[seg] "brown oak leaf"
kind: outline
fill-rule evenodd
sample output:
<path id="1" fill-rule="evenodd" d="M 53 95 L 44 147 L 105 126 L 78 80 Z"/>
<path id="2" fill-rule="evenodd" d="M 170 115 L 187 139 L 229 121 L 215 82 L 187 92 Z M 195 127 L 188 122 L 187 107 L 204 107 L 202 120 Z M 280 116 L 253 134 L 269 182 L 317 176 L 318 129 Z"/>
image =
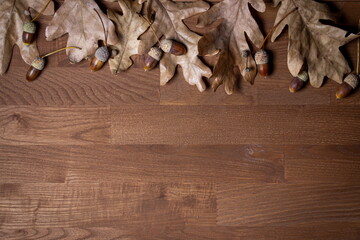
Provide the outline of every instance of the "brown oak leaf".
<path id="1" fill-rule="evenodd" d="M 119 40 L 120 41 L 110 48 L 115 49 L 119 52 L 115 57 L 110 59 L 109 62 L 110 68 L 113 74 L 119 73 L 120 71 L 124 71 L 128 69 L 133 63 L 130 57 L 139 54 L 138 47 L 139 49 L 140 40 L 138 40 L 139 36 L 147 30 L 148 26 L 147 22 L 137 14 L 142 10 L 142 5 L 132 0 L 106 0 L 113 2 L 118 1 L 123 13 L 122 15 L 110 10 L 108 12 L 108 16 L 115 24 Z"/>
<path id="2" fill-rule="evenodd" d="M 293 76 L 297 76 L 306 61 L 311 85 L 317 88 L 321 87 L 325 76 L 341 84 L 344 74 L 351 72 L 346 60 L 338 48 L 342 46 L 358 37 L 357 35 L 351 34 L 347 36 L 347 32 L 341 29 L 321 23 L 319 20 L 334 20 L 326 4 L 316 2 L 312 0 L 274 0 L 274 7 L 281 3 L 275 23 L 276 24 L 290 11 L 297 8 L 298 10 L 289 15 L 285 20 L 280 23 L 273 33 L 272 40 L 273 42 L 281 33 L 287 24 L 289 27 L 288 63 L 289 70 Z"/>
<path id="3" fill-rule="evenodd" d="M 108 36 L 107 40 L 108 44 L 116 44 L 118 41 L 114 25 L 100 9 L 94 0 L 66 0 L 61 6 L 55 14 L 54 17 L 47 27 L 45 33 L 47 40 L 50 41 L 60 37 L 68 32 L 67 46 L 76 46 L 82 48 L 81 50 L 77 49 L 67 49 L 66 52 L 69 58 L 70 62 L 75 63 L 79 62 L 83 59 L 93 56 L 98 46 L 98 40 L 105 40 L 104 33 L 100 18 L 94 10 L 95 8 L 99 14 L 104 24 L 105 30 Z"/>
<path id="4" fill-rule="evenodd" d="M 198 22 L 198 26 L 202 27 L 209 26 L 219 19 L 223 20 L 215 29 L 205 34 L 199 42 L 199 53 L 203 56 L 219 53 L 219 58 L 214 68 L 212 88 L 216 90 L 221 84 L 225 83 L 225 90 L 228 95 L 232 94 L 237 78 L 233 67 L 238 67 L 245 80 L 253 84 L 256 74 L 256 63 L 251 55 L 245 34 L 247 34 L 248 38 L 259 48 L 264 38 L 256 22 L 252 16 L 249 7 L 250 3 L 254 9 L 260 12 L 265 12 L 266 6 L 263 0 L 225 0 L 216 4 L 208 11 L 200 15 Z M 242 57 L 242 51 L 248 51 L 249 55 L 247 60 L 247 58 Z M 250 72 L 246 72 L 246 64 L 250 68 Z"/>
<path id="5" fill-rule="evenodd" d="M 196 85 L 199 91 L 203 92 L 207 88 L 201 77 L 211 77 L 211 71 L 199 58 L 197 44 L 201 37 L 197 34 L 193 32 L 184 24 L 183 20 L 202 12 L 206 11 L 209 7 L 209 5 L 203 1 L 198 1 L 190 3 L 181 3 L 168 0 L 147 0 L 147 9 L 152 9 L 155 13 L 155 19 L 152 25 L 155 30 L 157 35 L 161 38 L 163 36 L 167 39 L 175 40 L 184 44 L 187 48 L 187 53 L 181 56 L 177 56 L 165 53 L 160 62 L 160 84 L 165 85 L 168 81 L 172 79 L 175 73 L 177 64 L 181 66 L 185 80 L 191 85 Z M 140 53 L 146 53 L 157 42 L 156 38 L 151 31 L 148 31 L 141 36 Z"/>
<path id="6" fill-rule="evenodd" d="M 28 9 L 29 7 L 33 9 L 38 12 L 47 4 L 48 0 L 2 0 L 0 6 L 0 74 L 5 73 L 9 65 L 11 59 L 13 46 L 16 45 L 19 47 L 21 55 L 23 59 L 27 64 L 31 64 L 35 57 L 40 55 L 39 54 L 35 41 L 29 46 L 24 45 L 22 41 L 23 27 L 24 23 L 31 20 L 29 16 L 25 15 L 24 11 Z M 54 14 L 54 4 L 55 3 L 51 2 L 42 14 L 46 15 L 50 15 Z"/>

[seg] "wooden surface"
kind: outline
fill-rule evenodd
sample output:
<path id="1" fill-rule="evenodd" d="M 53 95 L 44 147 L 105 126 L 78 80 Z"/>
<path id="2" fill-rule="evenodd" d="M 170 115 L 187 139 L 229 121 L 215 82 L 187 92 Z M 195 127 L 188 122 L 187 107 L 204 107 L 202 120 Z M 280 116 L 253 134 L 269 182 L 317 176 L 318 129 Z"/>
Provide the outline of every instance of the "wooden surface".
<path id="1" fill-rule="evenodd" d="M 200 93 L 182 79 L 181 72 L 166 86 L 159 88 L 159 69 L 145 74 L 142 69 L 142 57 L 136 57 L 134 68 L 117 76 L 111 75 L 108 66 L 96 74 L 90 72 L 86 61 L 76 65 L 69 64 L 64 53 L 50 57 L 46 68 L 39 79 L 31 83 L 24 81 L 28 66 L 22 62 L 17 47 L 8 72 L 0 79 L 0 239 L 256 239 L 293 240 L 297 239 L 358 240 L 360 236 L 360 96 L 358 91 L 350 97 L 341 101 L 335 99 L 336 82 L 328 80 L 320 90 L 308 86 L 298 94 L 290 94 L 287 88 L 291 77 L 286 67 L 287 34 L 283 33 L 279 40 L 266 46 L 273 54 L 274 70 L 269 78 L 258 77 L 253 87 L 241 80 L 234 95 L 228 97 L 221 87 L 215 94 L 210 90 Z M 356 31 L 360 9 L 360 2 L 356 1 L 329 1 L 331 8 L 339 17 L 339 25 L 348 30 Z M 66 45 L 66 36 L 52 42 L 44 41 L 44 27 L 50 18 L 42 16 L 38 46 L 42 54 Z M 253 13 L 265 34 L 270 29 L 276 16 L 276 9 L 268 2 L 265 14 Z M 342 48 L 352 67 L 355 65 L 356 41 Z M 102 7 L 118 8 L 116 3 L 101 3 Z M 186 21 L 192 29 L 195 18 Z M 214 59 L 206 59 L 210 64 Z"/>

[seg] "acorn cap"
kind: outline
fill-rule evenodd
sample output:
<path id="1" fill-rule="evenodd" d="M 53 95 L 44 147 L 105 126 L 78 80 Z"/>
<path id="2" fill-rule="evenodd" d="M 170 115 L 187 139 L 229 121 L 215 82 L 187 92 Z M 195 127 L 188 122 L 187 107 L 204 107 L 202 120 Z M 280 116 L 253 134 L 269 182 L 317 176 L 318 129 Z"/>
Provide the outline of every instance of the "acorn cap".
<path id="1" fill-rule="evenodd" d="M 44 58 L 38 57 L 36 57 L 31 64 L 31 66 L 39 70 L 43 70 L 45 65 L 45 61 Z"/>
<path id="2" fill-rule="evenodd" d="M 32 22 L 28 22 L 24 24 L 23 27 L 23 31 L 25 32 L 34 34 L 36 31 L 36 25 Z"/>
<path id="3" fill-rule="evenodd" d="M 103 47 L 100 47 L 96 50 L 95 55 L 96 58 L 103 62 L 106 62 L 108 60 L 109 56 L 109 52 L 106 46 L 101 46 Z"/>
<path id="4" fill-rule="evenodd" d="M 160 47 L 165 53 L 169 53 L 171 49 L 173 42 L 174 41 L 167 39 L 165 39 L 160 42 Z"/>
<path id="5" fill-rule="evenodd" d="M 300 73 L 297 75 L 298 78 L 304 82 L 307 82 L 309 80 L 309 76 L 307 71 L 304 71 Z"/>
<path id="6" fill-rule="evenodd" d="M 260 49 L 260 50 L 256 52 L 255 57 L 255 61 L 257 65 L 263 64 L 267 64 L 269 62 L 269 58 L 267 52 L 264 50 Z"/>
<path id="7" fill-rule="evenodd" d="M 148 55 L 155 59 L 155 60 L 160 61 L 160 60 L 162 56 L 162 52 L 160 48 L 156 47 L 152 47 L 148 53 Z"/>
<path id="8" fill-rule="evenodd" d="M 242 57 L 243 58 L 247 58 L 249 55 L 250 51 L 248 50 L 243 50 L 241 51 Z"/>
<path id="9" fill-rule="evenodd" d="M 351 86 L 354 90 L 358 85 L 359 81 L 359 77 L 357 75 L 353 74 L 349 74 L 345 79 L 344 82 Z"/>

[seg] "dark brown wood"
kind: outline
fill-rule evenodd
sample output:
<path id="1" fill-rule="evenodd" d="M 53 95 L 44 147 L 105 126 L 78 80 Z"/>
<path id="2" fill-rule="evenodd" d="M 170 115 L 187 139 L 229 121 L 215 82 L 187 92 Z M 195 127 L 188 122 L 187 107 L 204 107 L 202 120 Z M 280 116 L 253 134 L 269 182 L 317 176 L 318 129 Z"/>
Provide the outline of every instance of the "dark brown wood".
<path id="1" fill-rule="evenodd" d="M 334 223 L 348 223 L 359 227 L 360 209 L 360 184 L 321 183 L 315 184 L 311 183 L 307 184 L 252 184 L 230 183 L 217 184 L 217 224 L 225 226 L 287 226 L 306 225 L 311 226 L 315 224 L 323 223 L 327 224 Z"/>
<path id="2" fill-rule="evenodd" d="M 150 229 L 139 226 L 96 227 L 86 228 L 31 228 L 8 230 L 0 230 L 0 237 L 6 237 L 10 239 L 101 239 L 105 240 L 122 239 L 188 239 L 210 240 L 217 239 L 275 239 L 298 240 L 300 235 L 304 239 L 319 239 L 336 240 L 340 239 L 353 240 L 359 240 L 359 228 L 343 225 L 338 225 L 330 224 L 327 225 L 312 227 L 230 227 L 219 226 L 215 227 L 205 227 L 185 226 L 181 228 L 172 228 L 158 229 L 154 227 Z"/>
<path id="3" fill-rule="evenodd" d="M 287 34 L 285 31 L 275 43 L 268 42 L 265 47 L 272 55 L 272 74 L 266 78 L 258 77 L 253 86 L 240 79 L 233 96 L 226 96 L 222 85 L 214 94 L 210 88 L 202 94 L 183 80 L 181 67 L 173 80 L 163 87 L 159 87 L 159 69 L 144 73 L 142 56 L 133 57 L 134 65 L 130 70 L 115 76 L 111 74 L 107 63 L 99 72 L 91 73 L 88 60 L 77 64 L 70 64 L 64 52 L 48 57 L 46 67 L 37 80 L 28 83 L 24 78 L 29 66 L 24 63 L 16 46 L 8 72 L 0 78 L 0 239 L 180 239 L 319 240 L 360 240 L 360 105 L 359 90 L 347 99 L 336 100 L 335 94 L 338 84 L 328 79 L 320 90 L 307 86 L 297 94 L 291 94 L 287 88 L 292 78 L 287 68 Z M 338 25 L 353 32 L 357 32 L 360 4 L 358 0 L 348 1 L 331 0 L 329 5 L 339 18 Z M 46 24 L 52 17 L 40 16 L 39 21 L 38 45 L 41 55 L 66 46 L 67 35 L 49 43 L 44 36 Z M 277 8 L 273 8 L 270 0 L 266 0 L 267 8 L 265 13 L 252 12 L 264 34 L 270 30 L 275 20 Z M 356 41 L 341 48 L 353 69 L 356 62 Z M 106 7 L 120 11 L 117 2 L 98 1 L 103 11 Z M 186 20 L 186 25 L 202 34 L 209 29 L 196 29 L 196 17 Z M 216 61 L 215 57 L 204 57 L 209 66 Z"/>
<path id="4" fill-rule="evenodd" d="M 11 229 L 19 229 L 31 226 L 40 228 L 59 227 L 86 227 L 95 226 L 99 227 L 112 226 L 133 226 L 139 225 L 148 230 L 153 228 L 160 230 L 167 228 L 183 228 L 184 224 L 190 224 L 196 226 L 216 224 L 216 209 L 215 184 L 175 183 L 116 182 L 101 182 L 103 183 L 59 184 L 55 183 L 25 184 L 0 184 L 0 211 L 3 218 L 1 227 Z M 11 203 L 11 207 L 6 206 Z"/>
<path id="5" fill-rule="evenodd" d="M 299 183 L 300 182 L 334 182 L 334 179 L 339 182 L 358 184 L 360 180 L 360 145 L 327 145 L 323 146 L 315 145 L 301 145 L 299 146 L 293 145 L 284 147 L 284 154 L 286 170 L 286 181 Z"/>
<path id="6" fill-rule="evenodd" d="M 284 182 L 284 168 L 282 147 L 276 146 L 256 146 L 252 145 L 234 146 L 219 145 L 215 146 L 180 146 L 158 145 L 127 145 L 57 146 L 26 146 L 0 145 L 0 166 L 0 174 L 4 182 L 13 182 L 20 183 L 24 182 L 81 183 L 104 181 L 125 181 L 174 182 L 192 182 L 196 183 L 207 182 L 214 182 L 219 179 L 245 183 Z M 40 168 L 43 174 L 35 174 Z"/>
<path id="7" fill-rule="evenodd" d="M 203 106 L 137 106 L 112 107 L 112 142 L 119 144 L 246 144 L 354 144 L 359 143 L 360 129 L 360 113 L 357 106 L 320 106 L 314 105 L 302 106 Z"/>
<path id="8" fill-rule="evenodd" d="M 110 132 L 111 128 L 109 107 L 103 107 L 64 108 L 46 107 L 0 107 L 0 144 L 12 144 L 16 145 L 27 144 L 79 144 L 106 143 L 110 143 Z"/>

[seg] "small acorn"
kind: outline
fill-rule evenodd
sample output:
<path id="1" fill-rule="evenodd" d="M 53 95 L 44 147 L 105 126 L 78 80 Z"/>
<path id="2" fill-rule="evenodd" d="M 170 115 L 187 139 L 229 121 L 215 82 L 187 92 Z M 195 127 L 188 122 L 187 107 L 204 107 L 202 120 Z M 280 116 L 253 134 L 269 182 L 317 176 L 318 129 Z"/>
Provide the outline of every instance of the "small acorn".
<path id="1" fill-rule="evenodd" d="M 36 24 L 32 22 L 26 22 L 23 26 L 23 33 L 22 37 L 23 43 L 27 46 L 28 46 L 34 41 L 36 29 Z"/>
<path id="2" fill-rule="evenodd" d="M 298 92 L 300 90 L 304 87 L 306 83 L 309 79 L 309 76 L 307 71 L 303 71 L 297 75 L 291 82 L 289 86 L 289 91 L 292 93 Z"/>
<path id="3" fill-rule="evenodd" d="M 339 87 L 336 92 L 336 97 L 337 99 L 341 99 L 346 97 L 351 94 L 351 92 L 355 90 L 358 85 L 359 81 L 359 77 L 355 74 L 349 74 L 344 80 L 344 81 Z"/>
<path id="4" fill-rule="evenodd" d="M 166 53 L 170 53 L 177 56 L 183 55 L 187 53 L 187 50 L 185 45 L 176 41 L 167 39 L 165 39 L 160 42 L 160 48 Z"/>
<path id="5" fill-rule="evenodd" d="M 27 72 L 26 77 L 27 80 L 30 81 L 34 81 L 39 75 L 44 68 L 45 64 L 45 59 L 41 57 L 36 57 L 33 61 L 31 65 L 31 66 Z"/>
<path id="6" fill-rule="evenodd" d="M 22 37 L 23 43 L 27 46 L 28 46 L 34 41 L 36 29 L 36 25 L 34 22 L 45 10 L 49 5 L 52 1 L 53 0 L 48 0 L 48 1 L 44 6 L 38 13 L 34 18 L 32 18 L 30 22 L 26 22 L 23 26 L 23 33 Z M 27 8 L 24 12 L 25 15 L 28 16 L 32 16 Z"/>
<path id="7" fill-rule="evenodd" d="M 269 64 L 268 66 L 269 58 L 268 54 L 265 50 L 261 49 L 260 50 L 256 52 L 255 57 L 255 61 L 257 65 L 259 74 L 264 77 L 265 77 L 269 75 Z"/>
<path id="8" fill-rule="evenodd" d="M 157 47 L 152 47 L 148 53 L 145 57 L 144 64 L 144 70 L 147 71 L 148 71 L 154 68 L 160 60 L 162 56 L 163 53 L 161 49 Z"/>
<path id="9" fill-rule="evenodd" d="M 31 66 L 27 72 L 26 77 L 27 80 L 30 81 L 34 81 L 39 75 L 44 68 L 45 66 L 45 58 L 49 56 L 64 50 L 69 49 L 75 48 L 81 50 L 81 48 L 73 46 L 69 46 L 71 47 L 65 47 L 54 51 L 47 54 L 40 56 L 42 57 L 37 57 L 32 61 Z"/>
<path id="10" fill-rule="evenodd" d="M 100 70 L 108 59 L 110 54 L 107 47 L 105 46 L 101 46 L 103 47 L 100 47 L 96 50 L 95 55 L 90 63 L 90 67 L 91 71 L 95 72 L 96 71 Z"/>

